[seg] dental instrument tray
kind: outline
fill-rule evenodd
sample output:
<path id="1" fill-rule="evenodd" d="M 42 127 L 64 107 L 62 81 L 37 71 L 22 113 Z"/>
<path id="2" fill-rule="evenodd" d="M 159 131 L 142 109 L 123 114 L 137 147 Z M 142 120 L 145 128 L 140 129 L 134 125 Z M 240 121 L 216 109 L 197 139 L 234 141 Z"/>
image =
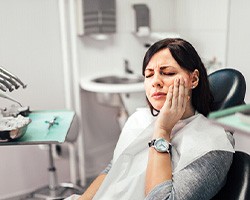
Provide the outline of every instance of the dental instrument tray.
<path id="1" fill-rule="evenodd" d="M 31 119 L 27 117 L 23 117 L 22 115 L 18 115 L 17 117 L 0 117 L 0 142 L 7 142 L 15 140 L 22 137 L 25 133 L 28 125 L 31 121 Z"/>

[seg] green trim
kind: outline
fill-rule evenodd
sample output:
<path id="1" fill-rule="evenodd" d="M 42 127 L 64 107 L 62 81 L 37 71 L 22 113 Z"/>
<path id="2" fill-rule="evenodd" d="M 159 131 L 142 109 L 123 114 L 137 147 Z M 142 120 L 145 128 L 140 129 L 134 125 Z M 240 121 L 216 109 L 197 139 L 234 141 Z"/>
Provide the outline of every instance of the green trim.
<path id="1" fill-rule="evenodd" d="M 233 107 L 218 111 L 211 112 L 208 116 L 208 118 L 213 119 L 214 119 L 222 117 L 234 114 L 234 113 L 243 111 L 250 110 L 250 104 L 243 104 L 245 105 L 241 105 Z"/>

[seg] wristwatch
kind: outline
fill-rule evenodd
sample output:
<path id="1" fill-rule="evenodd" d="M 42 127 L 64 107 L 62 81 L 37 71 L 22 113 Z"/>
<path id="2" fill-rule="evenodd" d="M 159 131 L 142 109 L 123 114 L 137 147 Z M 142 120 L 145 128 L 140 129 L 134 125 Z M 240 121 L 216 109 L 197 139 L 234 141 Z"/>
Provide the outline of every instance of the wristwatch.
<path id="1" fill-rule="evenodd" d="M 151 147 L 155 148 L 156 151 L 162 153 L 170 153 L 171 151 L 171 143 L 169 143 L 166 139 L 162 138 L 157 138 L 159 139 L 154 139 L 148 143 L 149 147 Z"/>

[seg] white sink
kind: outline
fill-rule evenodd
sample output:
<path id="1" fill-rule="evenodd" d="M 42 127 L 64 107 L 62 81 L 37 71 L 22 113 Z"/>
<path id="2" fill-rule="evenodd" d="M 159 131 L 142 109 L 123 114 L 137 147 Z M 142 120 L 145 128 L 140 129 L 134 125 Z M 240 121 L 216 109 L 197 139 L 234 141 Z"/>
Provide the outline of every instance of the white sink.
<path id="1" fill-rule="evenodd" d="M 93 92 L 104 93 L 129 93 L 140 92 L 144 91 L 144 86 L 143 81 L 144 83 L 144 77 L 142 76 L 131 74 L 122 75 L 120 74 L 105 74 L 101 75 L 93 76 L 86 77 L 81 79 L 81 83 L 80 84 L 82 89 Z"/>

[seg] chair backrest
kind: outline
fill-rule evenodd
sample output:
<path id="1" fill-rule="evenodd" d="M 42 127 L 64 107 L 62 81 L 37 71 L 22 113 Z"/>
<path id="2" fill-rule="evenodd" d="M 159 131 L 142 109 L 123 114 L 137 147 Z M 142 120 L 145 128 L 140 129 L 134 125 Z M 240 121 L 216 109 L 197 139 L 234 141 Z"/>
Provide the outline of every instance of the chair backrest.
<path id="1" fill-rule="evenodd" d="M 239 105 L 244 104 L 244 101 L 246 89 L 246 84 L 244 76 L 237 70 L 230 68 L 226 68 L 214 72 L 209 75 L 208 78 L 210 86 L 211 91 L 214 97 L 214 101 L 212 109 L 212 111 L 215 111 Z"/>
<path id="2" fill-rule="evenodd" d="M 211 91 L 214 97 L 214 101 L 212 111 L 222 110 L 223 109 L 239 105 L 244 104 L 244 101 L 246 89 L 246 84 L 244 76 L 237 70 L 229 68 L 225 68 L 211 73 L 208 77 L 209 82 Z M 247 153 L 237 151 L 234 155 L 232 164 L 228 173 L 226 183 L 216 196 L 211 199 L 213 200 L 245 200 L 250 199 L 250 155 L 246 154 Z"/>
<path id="3" fill-rule="evenodd" d="M 228 173 L 227 178 L 226 184 L 224 186 L 215 197 L 212 198 L 212 200 L 250 200 L 250 156 L 246 153 L 238 151 L 236 151 L 233 158 L 233 162 Z"/>

